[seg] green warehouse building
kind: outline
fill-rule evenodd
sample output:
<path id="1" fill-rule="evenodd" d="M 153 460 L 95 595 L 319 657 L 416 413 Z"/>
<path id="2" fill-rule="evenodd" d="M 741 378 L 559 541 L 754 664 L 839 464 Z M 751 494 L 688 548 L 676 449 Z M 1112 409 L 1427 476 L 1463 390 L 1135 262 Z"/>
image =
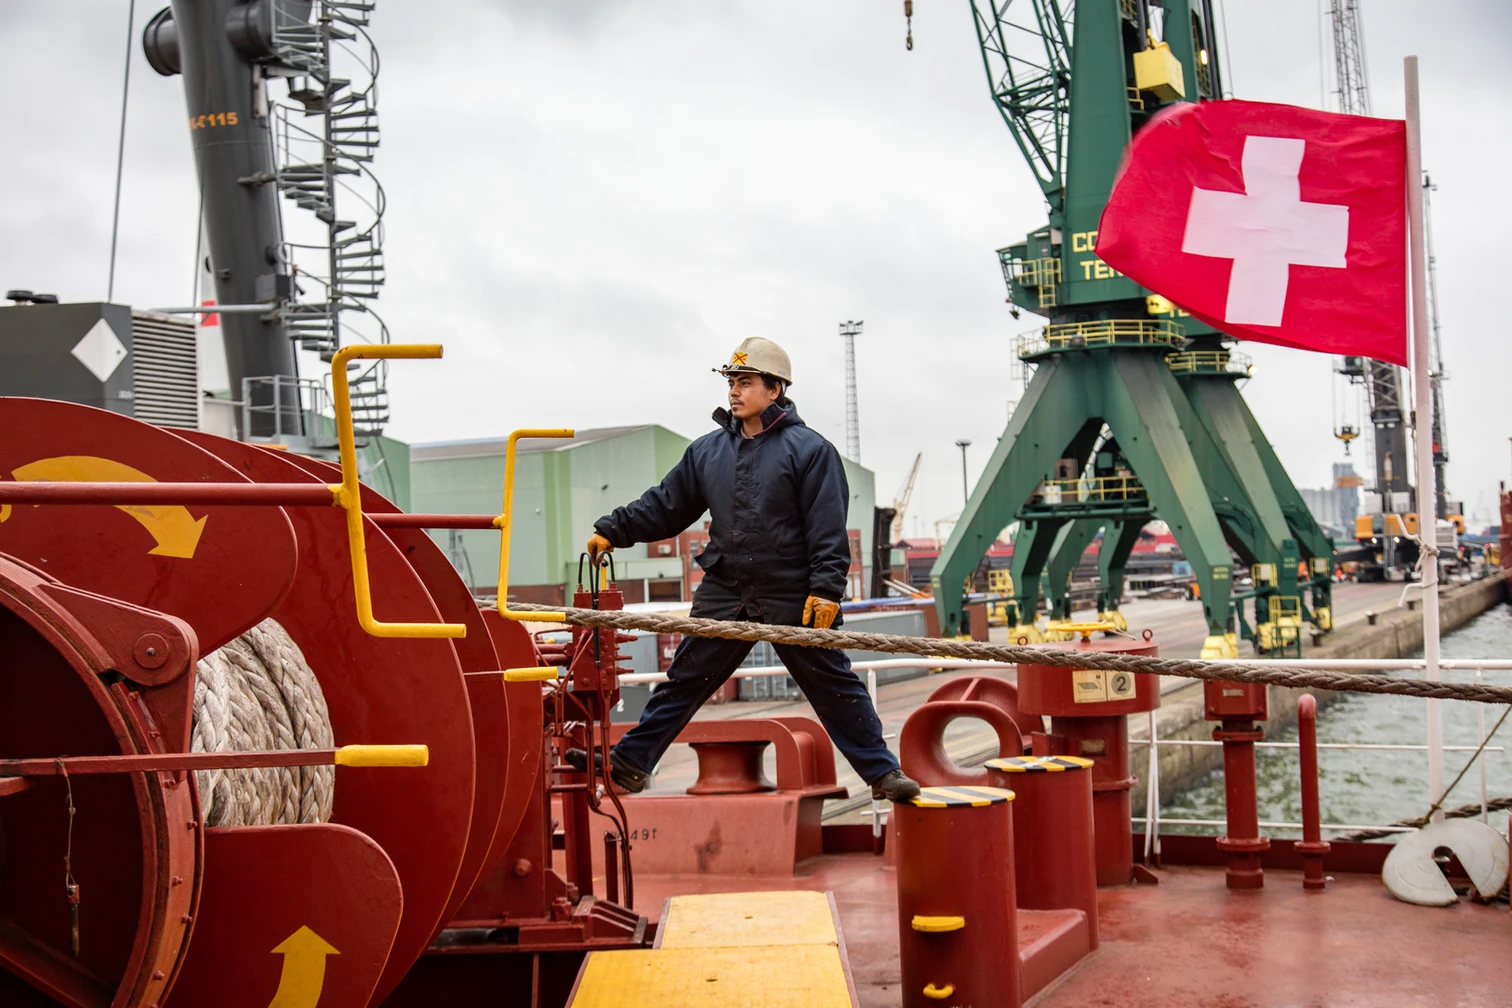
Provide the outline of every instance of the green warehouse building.
<path id="1" fill-rule="evenodd" d="M 595 520 L 659 482 L 680 458 L 690 440 L 661 426 L 647 425 L 579 430 L 575 438 L 520 441 L 518 449 L 511 549 L 509 595 L 517 601 L 560 605 L 576 582 L 579 556 Z M 410 506 L 421 513 L 498 513 L 502 498 L 506 437 L 413 444 L 410 451 Z M 615 551 L 616 576 L 628 603 L 688 601 L 700 571 L 691 562 L 703 539 L 701 519 L 687 534 L 662 542 Z M 494 595 L 498 575 L 498 532 L 479 530 L 431 532 L 478 596 Z M 864 596 L 869 580 L 875 485 L 873 472 L 845 459 L 851 496 L 848 521 L 852 543 L 852 597 Z"/>

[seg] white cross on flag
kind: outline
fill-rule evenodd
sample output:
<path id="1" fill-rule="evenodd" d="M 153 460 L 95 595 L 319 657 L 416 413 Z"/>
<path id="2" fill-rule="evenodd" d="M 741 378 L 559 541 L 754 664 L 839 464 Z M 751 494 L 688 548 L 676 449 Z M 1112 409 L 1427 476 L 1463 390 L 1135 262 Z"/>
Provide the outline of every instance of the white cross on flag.
<path id="1" fill-rule="evenodd" d="M 1407 341 L 1406 172 L 1405 123 L 1279 105 L 1230 100 L 1172 106 L 1158 115 L 1131 141 L 1100 224 L 1095 251 L 1106 263 L 1210 325 L 1235 337 L 1331 353 L 1361 355 L 1406 365 Z"/>

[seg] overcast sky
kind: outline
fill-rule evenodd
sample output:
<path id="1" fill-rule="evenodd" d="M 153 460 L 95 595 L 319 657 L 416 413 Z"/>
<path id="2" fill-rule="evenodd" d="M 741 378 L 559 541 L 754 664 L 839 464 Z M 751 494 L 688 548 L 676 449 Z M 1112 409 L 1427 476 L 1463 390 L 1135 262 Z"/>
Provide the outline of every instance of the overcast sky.
<path id="1" fill-rule="evenodd" d="M 402 363 L 392 372 L 393 436 L 412 441 L 491 436 L 522 426 L 601 426 L 655 421 L 692 438 L 707 430 L 724 385 L 711 369 L 746 335 L 779 340 L 795 359 L 794 397 L 809 425 L 844 447 L 843 319 L 866 320 L 858 351 L 862 456 L 885 502 L 919 451 L 925 458 L 912 509 L 925 533 L 961 509 L 960 438 L 967 438 L 973 484 L 1021 387 L 1010 379 L 1013 339 L 1036 321 L 1009 317 L 995 251 L 1045 222 L 1040 194 L 989 97 L 966 0 L 918 0 L 910 53 L 897 0 L 696 2 L 692 0 L 383 0 L 372 27 L 383 61 L 380 108 L 384 142 L 374 167 L 388 191 L 387 283 L 380 304 L 396 341 L 444 342 L 445 361 Z M 1510 468 L 1504 246 L 1512 215 L 1506 180 L 1512 148 L 1512 4 L 1490 0 L 1425 5 L 1407 0 L 1361 0 L 1375 114 L 1402 114 L 1401 57 L 1422 57 L 1425 162 L 1440 187 L 1432 199 L 1446 360 L 1451 494 L 1489 513 Z M 105 297 L 127 0 L 0 0 L 0 106 L 4 111 L 0 282 L 83 301 Z M 154 75 L 134 41 L 116 300 L 140 307 L 183 303 L 191 295 L 197 196 L 181 80 Z M 1320 92 L 1319 0 L 1221 0 L 1227 19 L 1226 81 L 1237 97 L 1334 107 Z M 1299 486 L 1324 486 L 1343 452 L 1331 435 L 1335 398 L 1328 357 L 1249 343 L 1258 368 L 1244 393 Z M 137 32 L 160 3 L 138 3 Z"/>

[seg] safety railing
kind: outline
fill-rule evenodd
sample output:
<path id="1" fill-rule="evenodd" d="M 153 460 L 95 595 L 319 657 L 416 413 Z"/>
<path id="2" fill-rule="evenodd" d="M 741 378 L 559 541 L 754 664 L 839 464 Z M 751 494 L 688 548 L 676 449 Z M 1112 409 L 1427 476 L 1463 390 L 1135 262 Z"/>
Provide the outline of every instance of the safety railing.
<path id="1" fill-rule="evenodd" d="M 1129 475 L 1042 481 L 1031 496 L 1031 504 L 1052 505 L 1075 503 L 1117 503 L 1147 500 L 1147 492 L 1136 476 Z"/>
<path id="2" fill-rule="evenodd" d="M 1062 280 L 1061 261 L 1056 257 L 1046 257 L 1035 259 L 1023 259 L 1000 252 L 1000 259 L 1005 277 L 1011 284 L 1016 283 L 1021 287 L 1036 290 L 1039 308 L 1057 307 L 1057 286 Z"/>
<path id="3" fill-rule="evenodd" d="M 1130 738 L 1130 747 L 1144 747 L 1149 755 L 1146 815 L 1132 817 L 1132 822 L 1151 827 L 1146 829 L 1146 854 L 1159 854 L 1159 826 L 1226 827 L 1225 820 L 1161 816 L 1160 811 L 1160 782 L 1158 750 L 1163 747 L 1222 747 L 1222 741 L 1199 739 L 1163 739 L 1158 736 L 1154 710 L 1148 714 L 1148 735 Z M 967 670 L 984 671 L 1016 669 L 1015 664 L 999 662 L 921 657 L 857 661 L 852 667 L 864 676 L 875 706 L 878 685 L 877 672 L 886 669 L 927 667 L 932 670 Z M 1250 659 L 1252 663 L 1269 666 L 1343 670 L 1422 671 L 1426 663 L 1421 659 Z M 1444 671 L 1473 672 L 1478 683 L 1484 671 L 1512 671 L 1512 659 L 1442 659 L 1438 666 Z M 1320 750 L 1431 752 L 1430 745 L 1399 743 L 1319 743 L 1315 747 Z M 1479 745 L 1439 745 L 1438 752 L 1506 753 L 1506 747 L 1487 744 L 1483 705 L 1477 705 Z M 1319 828 L 1334 833 L 1368 830 L 1411 832 L 1413 827 L 1372 824 L 1322 823 Z M 732 678 L 776 677 L 790 674 L 784 665 L 737 668 Z M 620 686 L 667 682 L 666 673 L 632 673 L 619 675 Z M 1489 802 L 1484 759 L 1478 759 L 1480 804 L 1485 808 Z M 1303 822 L 1260 821 L 1261 828 L 1303 830 Z M 864 798 L 854 798 L 825 811 L 826 817 L 865 804 Z M 1254 743 L 1258 748 L 1299 750 L 1299 742 L 1261 742 Z M 880 809 L 873 808 L 874 828 L 880 820 Z M 997 750 L 983 751 L 981 759 L 990 758 Z"/>
<path id="4" fill-rule="evenodd" d="M 1227 828 L 1227 820 L 1161 816 L 1159 749 L 1166 747 L 1222 747 L 1221 740 L 1159 738 L 1155 711 L 1148 712 L 1146 736 L 1129 738 L 1131 748 L 1144 747 L 1148 753 L 1145 815 L 1132 817 L 1132 822 L 1145 826 L 1145 858 L 1160 856 L 1160 825 Z M 1386 743 L 1342 743 L 1312 742 L 1312 750 L 1424 752 L 1432 760 L 1438 753 L 1469 752 L 1478 772 L 1478 802 L 1484 822 L 1490 810 L 1485 754 L 1506 752 L 1505 747 L 1489 745 L 1483 704 L 1477 704 L 1477 745 Z M 1421 659 L 1250 659 L 1260 665 L 1358 671 L 1423 671 L 1427 663 Z M 1438 666 L 1441 671 L 1473 671 L 1475 682 L 1482 682 L 1486 671 L 1512 671 L 1512 659 L 1441 659 Z M 1373 831 L 1396 833 L 1414 832 L 1417 827 L 1383 824 L 1318 823 L 1314 828 L 1335 833 Z M 1259 821 L 1260 828 L 1302 831 L 1308 827 L 1304 822 Z M 1302 751 L 1302 742 L 1257 742 L 1251 743 L 1257 748 Z M 1436 799 L 1441 803 L 1448 797 L 1447 792 Z"/>
<path id="5" fill-rule="evenodd" d="M 1167 354 L 1166 361 L 1171 370 L 1178 374 L 1219 374 L 1237 377 L 1248 377 L 1252 375 L 1254 366 L 1251 358 L 1246 355 L 1226 350 L 1187 351 Z"/>
<path id="6" fill-rule="evenodd" d="M 281 443 L 307 435 L 306 418 L 322 414 L 326 405 L 325 392 L 320 381 L 281 375 L 242 378 L 241 407 L 243 439 L 251 441 L 253 430 L 265 431 L 255 440 Z"/>
<path id="7" fill-rule="evenodd" d="M 1028 359 L 1049 353 L 1096 348 L 1124 347 L 1175 348 L 1184 340 L 1184 329 L 1180 324 L 1169 320 L 1139 319 L 1119 319 L 1053 324 L 1019 337 L 1017 351 L 1020 359 Z"/>

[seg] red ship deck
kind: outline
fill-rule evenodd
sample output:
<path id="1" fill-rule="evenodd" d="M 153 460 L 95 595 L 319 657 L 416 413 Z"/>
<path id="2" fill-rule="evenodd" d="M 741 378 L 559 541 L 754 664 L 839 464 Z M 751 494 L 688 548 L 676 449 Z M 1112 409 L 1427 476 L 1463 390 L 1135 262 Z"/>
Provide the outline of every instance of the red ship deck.
<path id="1" fill-rule="evenodd" d="M 1210 1008 L 1280 1008 L 1294 1006 L 1502 1006 L 1512 1003 L 1512 915 L 1505 904 L 1426 908 L 1395 901 L 1374 875 L 1336 874 L 1325 893 L 1304 892 L 1298 871 L 1269 870 L 1263 891 L 1227 891 L 1222 868 L 1176 866 L 1159 869 L 1161 884 L 1100 891 L 1101 949 L 1030 1003 L 1041 1007 L 1165 1008 L 1177 1005 Z M 800 866 L 799 877 L 666 876 L 637 878 L 637 906 L 654 917 L 668 894 L 801 888 L 833 891 L 862 1008 L 896 1008 L 900 1003 L 894 872 L 871 854 L 841 854 L 816 857 Z"/>

